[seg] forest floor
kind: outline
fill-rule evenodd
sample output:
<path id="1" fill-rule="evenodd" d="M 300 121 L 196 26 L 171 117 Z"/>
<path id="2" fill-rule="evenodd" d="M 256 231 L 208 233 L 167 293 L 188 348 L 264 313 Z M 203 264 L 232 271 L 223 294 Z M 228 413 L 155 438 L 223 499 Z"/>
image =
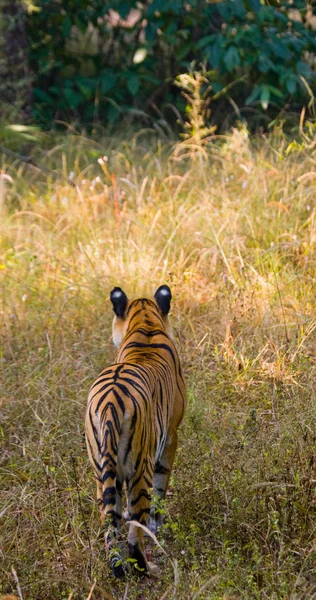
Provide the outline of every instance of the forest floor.
<path id="1" fill-rule="evenodd" d="M 316 150 L 287 140 L 280 131 L 259 139 L 250 139 L 244 127 L 203 147 L 160 139 L 147 129 L 121 138 L 103 138 L 97 142 L 71 131 L 52 143 L 45 133 L 31 155 L 48 168 L 62 172 L 65 178 L 57 180 L 12 158 L 3 157 L 0 178 L 1 387 L 0 410 L 1 461 L 0 466 L 0 595 L 12 594 L 24 600 L 241 599 L 309 600 L 316 597 L 315 547 L 315 330 L 315 242 Z M 131 297 L 150 295 L 164 282 L 172 288 L 172 321 L 187 383 L 188 409 L 180 431 L 179 446 L 165 509 L 165 523 L 158 536 L 160 547 L 152 547 L 152 560 L 159 566 L 159 578 L 140 580 L 133 576 L 118 582 L 109 574 L 95 496 L 95 486 L 84 443 L 84 418 L 88 389 L 100 370 L 115 360 L 111 336 L 112 311 L 108 293 L 117 284 Z"/>

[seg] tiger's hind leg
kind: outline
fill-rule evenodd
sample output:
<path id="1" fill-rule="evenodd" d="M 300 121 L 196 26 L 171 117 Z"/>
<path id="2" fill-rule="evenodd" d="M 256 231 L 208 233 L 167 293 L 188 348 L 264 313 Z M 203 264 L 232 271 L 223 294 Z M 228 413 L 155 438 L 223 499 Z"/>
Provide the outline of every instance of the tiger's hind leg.
<path id="1" fill-rule="evenodd" d="M 102 526 L 106 523 L 107 527 L 105 538 L 106 549 L 110 565 L 114 576 L 119 578 L 124 576 L 123 560 L 119 535 L 122 516 L 122 482 L 116 477 L 115 485 L 105 487 L 100 480 L 97 480 L 97 499 L 100 511 L 100 517 Z"/>
<path id="2" fill-rule="evenodd" d="M 128 484 L 128 508 L 131 521 L 135 521 L 147 527 L 147 525 L 150 509 L 151 496 L 149 491 L 152 478 L 152 474 L 147 473 L 140 476 L 134 475 L 130 480 Z M 149 574 L 149 568 L 144 547 L 144 530 L 136 524 L 130 523 L 129 527 L 128 540 L 129 556 L 136 561 L 137 569 L 143 574 Z"/>
<path id="3" fill-rule="evenodd" d="M 97 492 L 97 503 L 99 508 L 101 525 L 102 525 L 103 527 L 105 518 L 104 509 L 103 495 L 102 484 L 98 477 L 96 478 Z"/>
<path id="4" fill-rule="evenodd" d="M 160 459 L 156 462 L 155 466 L 153 482 L 154 500 L 150 510 L 149 529 L 155 534 L 156 534 L 163 521 L 163 516 L 161 508 L 159 506 L 159 501 L 164 499 L 166 495 L 177 446 L 177 433 L 175 432 L 169 440 L 167 440 Z"/>

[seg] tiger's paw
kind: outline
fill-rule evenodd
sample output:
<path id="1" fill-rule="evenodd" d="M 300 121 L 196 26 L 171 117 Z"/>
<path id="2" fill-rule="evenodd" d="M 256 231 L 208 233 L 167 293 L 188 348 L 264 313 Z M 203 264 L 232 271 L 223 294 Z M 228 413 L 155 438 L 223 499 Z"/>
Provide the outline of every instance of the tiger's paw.
<path id="1" fill-rule="evenodd" d="M 139 576 L 148 576 L 149 574 L 148 563 L 145 555 L 140 548 L 138 543 L 134 544 L 128 543 L 129 552 L 129 556 L 135 570 Z"/>
<path id="2" fill-rule="evenodd" d="M 158 578 L 161 570 L 159 566 L 152 562 L 152 550 L 148 549 L 145 551 L 148 568 L 149 576 L 154 578 Z"/>
<path id="3" fill-rule="evenodd" d="M 122 552 L 122 555 L 119 547 L 116 548 L 112 549 L 111 549 L 110 553 L 109 562 L 113 575 L 117 578 L 121 578 L 125 576 L 126 575 L 126 571 L 124 563 L 123 554 Z"/>
<path id="4" fill-rule="evenodd" d="M 126 574 L 122 563 L 116 565 L 112 565 L 112 571 L 113 575 L 117 578 L 123 578 L 125 575 Z"/>
<path id="5" fill-rule="evenodd" d="M 160 574 L 160 569 L 157 565 L 152 562 L 148 562 L 149 573 L 150 577 L 155 578 L 159 578 Z"/>

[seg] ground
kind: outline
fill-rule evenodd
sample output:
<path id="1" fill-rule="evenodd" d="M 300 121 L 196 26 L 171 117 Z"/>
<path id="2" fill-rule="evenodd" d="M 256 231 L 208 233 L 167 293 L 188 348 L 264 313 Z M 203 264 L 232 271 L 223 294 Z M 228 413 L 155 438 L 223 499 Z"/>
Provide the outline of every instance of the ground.
<path id="1" fill-rule="evenodd" d="M 315 597 L 315 373 L 315 223 L 313 202 L 316 194 L 315 149 L 305 143 L 291 142 L 278 130 L 266 137 L 250 139 L 245 126 L 199 147 L 159 138 L 150 130 L 118 136 L 91 138 L 71 131 L 54 141 L 45 133 L 33 151 L 33 159 L 64 174 L 63 180 L 3 157 L 0 185 L 0 269 L 2 326 L 0 431 L 1 539 L 0 594 L 20 594 L 24 600 L 129 599 L 306 599 Z M 160 566 L 158 579 L 114 581 L 107 567 L 93 480 L 83 437 L 87 393 L 98 372 L 115 359 L 111 336 L 112 312 L 108 294 L 114 285 L 122 287 L 128 296 L 151 295 L 161 283 L 169 284 L 173 292 L 172 321 L 187 383 L 188 409 L 181 430 L 176 461 L 165 509 L 165 524 L 158 536 L 160 548 L 149 541 L 153 562 Z"/>

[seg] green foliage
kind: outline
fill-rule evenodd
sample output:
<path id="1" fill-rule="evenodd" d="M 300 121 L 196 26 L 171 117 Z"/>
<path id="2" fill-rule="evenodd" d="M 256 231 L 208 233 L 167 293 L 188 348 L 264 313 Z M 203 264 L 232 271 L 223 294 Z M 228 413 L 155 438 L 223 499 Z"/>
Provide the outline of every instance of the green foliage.
<path id="1" fill-rule="evenodd" d="M 286 103 L 288 107 L 299 108 L 308 102 L 315 80 L 314 54 L 316 50 L 315 32 L 312 27 L 313 12 L 302 0 L 297 0 L 294 10 L 292 3 L 274 3 L 256 0 L 238 0 L 227 2 L 212 3 L 190 0 L 185 3 L 179 1 L 155 0 L 146 3 L 96 0 L 88 3 L 84 0 L 68 1 L 61 6 L 56 0 L 41 0 L 37 3 L 40 10 L 29 15 L 28 26 L 31 65 L 36 76 L 34 84 L 34 115 L 41 121 L 49 123 L 54 119 L 112 122 L 126 114 L 147 114 L 171 103 L 182 112 L 185 102 L 173 84 L 176 76 L 187 71 L 191 61 L 204 62 L 215 94 L 222 93 L 227 96 L 227 85 L 232 102 L 239 107 L 253 105 L 261 110 L 280 108 Z M 220 106 L 217 114 L 215 105 L 215 118 L 220 119 Z"/>

